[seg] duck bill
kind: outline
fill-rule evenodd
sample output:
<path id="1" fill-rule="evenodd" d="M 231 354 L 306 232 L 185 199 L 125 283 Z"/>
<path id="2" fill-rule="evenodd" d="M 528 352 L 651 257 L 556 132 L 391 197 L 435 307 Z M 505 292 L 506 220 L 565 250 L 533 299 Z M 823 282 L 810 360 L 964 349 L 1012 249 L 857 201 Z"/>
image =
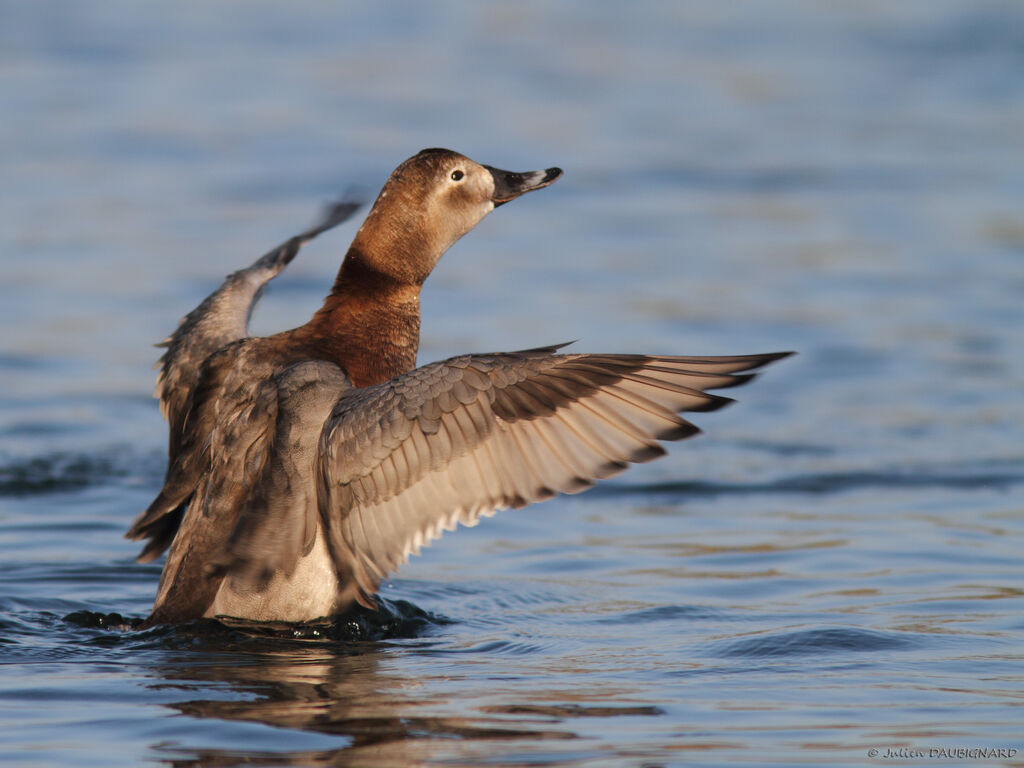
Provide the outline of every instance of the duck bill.
<path id="1" fill-rule="evenodd" d="M 495 208 L 525 193 L 548 186 L 558 179 L 562 174 L 562 169 L 554 167 L 543 170 L 519 173 L 507 171 L 484 165 L 494 178 L 494 191 L 492 198 Z"/>

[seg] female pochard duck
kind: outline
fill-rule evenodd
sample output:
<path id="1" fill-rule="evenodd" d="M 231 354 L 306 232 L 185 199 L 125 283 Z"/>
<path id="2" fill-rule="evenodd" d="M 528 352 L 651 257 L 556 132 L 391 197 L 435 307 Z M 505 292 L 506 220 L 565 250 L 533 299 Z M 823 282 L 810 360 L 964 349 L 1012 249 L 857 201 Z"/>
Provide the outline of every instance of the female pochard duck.
<path id="1" fill-rule="evenodd" d="M 156 391 L 170 426 L 169 463 L 163 489 L 126 535 L 148 541 L 138 560 L 150 562 L 170 547 L 149 624 L 225 616 L 261 621 L 304 621 L 332 615 L 355 601 L 370 607 L 381 580 L 443 531 L 475 523 L 481 515 L 585 489 L 596 481 L 665 453 L 659 441 L 683 439 L 700 431 L 678 413 L 715 410 L 731 400 L 705 391 L 749 381 L 751 371 L 787 353 L 724 357 L 687 357 L 610 354 L 558 354 L 556 346 L 509 353 L 465 355 L 417 368 L 420 287 L 447 249 L 497 206 L 560 178 L 560 168 L 516 174 L 476 163 L 450 150 L 428 149 L 401 164 L 386 183 L 350 247 L 326 301 L 306 325 L 268 337 L 248 337 L 247 321 L 261 288 L 289 263 L 304 243 L 352 215 L 355 206 L 337 205 L 325 220 L 233 275 L 184 319 L 166 344 Z"/>

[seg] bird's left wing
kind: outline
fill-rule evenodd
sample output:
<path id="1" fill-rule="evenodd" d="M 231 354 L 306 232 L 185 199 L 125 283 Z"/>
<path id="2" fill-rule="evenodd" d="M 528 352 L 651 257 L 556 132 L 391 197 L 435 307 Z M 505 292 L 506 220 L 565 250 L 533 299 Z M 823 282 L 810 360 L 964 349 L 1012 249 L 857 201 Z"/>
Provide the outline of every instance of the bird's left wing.
<path id="1" fill-rule="evenodd" d="M 678 413 L 714 410 L 732 400 L 703 390 L 737 385 L 751 379 L 749 372 L 789 353 L 707 358 L 632 355 L 560 354 L 552 347 L 514 353 L 464 356 L 425 366 L 376 386 L 351 391 L 339 400 L 324 426 L 319 445 L 317 502 L 332 558 L 342 583 L 350 586 L 352 598 L 369 605 L 381 579 L 442 532 L 509 506 L 518 507 L 562 493 L 575 493 L 626 468 L 629 462 L 644 462 L 665 453 L 659 441 L 683 439 L 700 431 Z"/>

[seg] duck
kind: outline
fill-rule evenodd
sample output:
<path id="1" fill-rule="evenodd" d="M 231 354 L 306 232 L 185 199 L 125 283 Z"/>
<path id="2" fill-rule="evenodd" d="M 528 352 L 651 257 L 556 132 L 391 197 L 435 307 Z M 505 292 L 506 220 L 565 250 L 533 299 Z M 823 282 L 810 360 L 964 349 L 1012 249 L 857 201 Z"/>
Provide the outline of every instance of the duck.
<path id="1" fill-rule="evenodd" d="M 147 626 L 216 618 L 263 622 L 305 622 L 337 616 L 356 603 L 372 609 L 382 581 L 441 534 L 500 511 L 583 490 L 636 464 L 665 455 L 664 443 L 691 437 L 701 432 L 682 413 L 715 411 L 733 400 L 712 391 L 747 383 L 760 368 L 791 353 L 715 356 L 567 353 L 560 344 L 510 352 L 463 355 L 417 367 L 421 287 L 445 252 L 493 210 L 525 194 L 550 186 L 564 174 L 559 167 L 516 173 L 481 164 L 451 150 L 432 147 L 406 160 L 388 178 L 347 250 L 325 302 L 304 325 L 269 336 L 249 336 L 247 323 L 263 288 L 287 266 L 306 243 L 350 218 L 359 205 L 347 200 L 329 207 L 321 221 L 231 275 L 181 321 L 163 345 L 155 393 L 169 426 L 168 463 L 162 489 L 125 535 L 145 542 L 139 563 L 166 556 Z"/>

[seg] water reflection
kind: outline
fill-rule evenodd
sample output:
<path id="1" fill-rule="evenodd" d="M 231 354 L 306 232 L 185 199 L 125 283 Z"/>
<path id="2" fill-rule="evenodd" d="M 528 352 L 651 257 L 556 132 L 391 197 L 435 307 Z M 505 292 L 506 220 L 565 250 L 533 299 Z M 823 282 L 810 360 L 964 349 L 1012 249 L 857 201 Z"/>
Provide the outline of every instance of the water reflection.
<path id="1" fill-rule="evenodd" d="M 415 766 L 425 764 L 427 742 L 458 740 L 462 742 L 529 739 L 533 742 L 575 738 L 572 732 L 550 728 L 547 720 L 524 727 L 521 719 L 512 723 L 501 714 L 525 714 L 517 710 L 499 710 L 477 717 L 441 716 L 424 712 L 428 704 L 435 712 L 438 701 L 425 701 L 409 693 L 414 683 L 400 675 L 382 671 L 386 657 L 393 648 L 380 641 L 339 642 L 337 632 L 350 630 L 341 619 L 338 625 L 303 625 L 304 629 L 232 625 L 218 630 L 211 621 L 197 623 L 203 634 L 192 639 L 204 647 L 205 659 L 190 650 L 152 668 L 162 678 L 156 687 L 219 692 L 218 698 L 191 698 L 166 705 L 182 714 L 193 718 L 262 724 L 294 731 L 306 731 L 341 737 L 338 748 L 323 750 L 257 750 L 169 746 L 156 747 L 162 757 L 175 766 L 274 765 L 333 765 Z"/>

